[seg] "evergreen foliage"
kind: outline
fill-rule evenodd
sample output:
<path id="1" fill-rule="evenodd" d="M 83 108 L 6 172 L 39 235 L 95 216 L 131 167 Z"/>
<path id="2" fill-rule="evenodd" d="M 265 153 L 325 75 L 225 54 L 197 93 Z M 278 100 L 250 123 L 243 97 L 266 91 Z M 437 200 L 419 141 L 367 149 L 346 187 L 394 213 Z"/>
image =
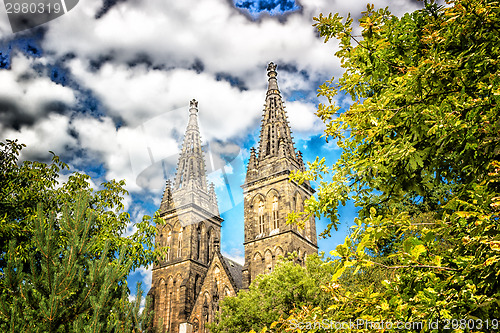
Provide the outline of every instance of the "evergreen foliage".
<path id="1" fill-rule="evenodd" d="M 152 222 L 162 223 L 156 214 L 153 218 L 144 216 L 142 221 L 134 224 L 136 231 L 128 237 L 123 236 L 128 225 L 132 224 L 129 214 L 124 211 L 123 199 L 128 193 L 124 188 L 126 182 L 113 180 L 102 183 L 100 191 L 92 189 L 90 176 L 76 172 L 71 173 L 67 172 L 67 180 L 63 182 L 59 180 L 61 172 L 70 168 L 53 153 L 51 164 L 34 161 L 19 162 L 19 155 L 25 146 L 9 139 L 5 142 L 0 142 L 0 214 L 2 218 L 0 226 L 0 271 L 6 266 L 5 257 L 10 240 L 16 240 L 17 258 L 27 265 L 31 251 L 33 236 L 33 228 L 37 214 L 38 203 L 42 204 L 44 214 L 47 218 L 50 211 L 57 215 L 61 213 L 64 205 L 72 203 L 83 192 L 87 194 L 88 207 L 95 211 L 96 215 L 94 221 L 88 232 L 89 237 L 97 238 L 91 251 L 96 254 L 102 253 L 107 243 L 109 256 L 115 256 L 118 250 L 123 247 L 125 259 L 132 258 L 132 269 L 147 265 L 161 256 L 160 250 L 154 250 L 153 245 L 156 228 Z"/>
<path id="2" fill-rule="evenodd" d="M 54 155 L 51 164 L 27 161 L 19 164 L 18 157 L 23 146 L 14 141 L 0 142 L 0 330 L 6 332 L 144 332 L 150 327 L 152 317 L 149 302 L 141 315 L 139 306 L 143 296 L 139 286 L 135 301 L 129 301 L 129 290 L 125 279 L 131 270 L 143 264 L 148 265 L 161 254 L 151 248 L 156 230 L 148 216 L 136 224 L 138 231 L 129 237 L 121 236 L 130 220 L 128 213 L 123 212 L 122 196 L 127 193 L 123 188 L 124 183 L 112 181 L 103 184 L 104 190 L 95 191 L 90 188 L 88 176 L 76 173 L 70 175 L 65 183 L 58 183 L 59 172 L 67 166 Z M 156 217 L 154 222 L 161 223 Z"/>
<path id="3" fill-rule="evenodd" d="M 73 201 L 63 208 L 61 217 L 57 219 L 53 212 L 46 218 L 40 203 L 34 223 L 33 239 L 28 271 L 24 269 L 22 260 L 16 257 L 15 240 L 11 241 L 7 255 L 7 266 L 4 272 L 4 291 L 0 296 L 0 328 L 6 332 L 116 332 L 120 326 L 122 332 L 137 331 L 140 326 L 138 314 L 139 301 L 134 306 L 128 303 L 128 288 L 125 280 L 133 263 L 131 258 L 125 259 L 123 247 L 119 252 L 118 257 L 109 256 L 109 243 L 106 243 L 102 252 L 98 257 L 91 252 L 99 240 L 88 235 L 96 219 L 96 212 L 88 208 L 89 198 L 84 192 Z"/>

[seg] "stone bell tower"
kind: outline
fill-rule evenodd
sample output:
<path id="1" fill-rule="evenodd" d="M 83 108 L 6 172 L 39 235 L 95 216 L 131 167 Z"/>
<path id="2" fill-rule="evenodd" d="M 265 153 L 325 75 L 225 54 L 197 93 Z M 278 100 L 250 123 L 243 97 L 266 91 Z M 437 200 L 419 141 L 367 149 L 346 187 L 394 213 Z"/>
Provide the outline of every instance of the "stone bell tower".
<path id="1" fill-rule="evenodd" d="M 152 288 L 148 294 L 152 296 L 154 301 L 154 325 L 162 331 L 174 333 L 179 332 L 179 325 L 188 321 L 211 261 L 219 250 L 220 232 L 222 220 L 219 214 L 217 200 L 213 184 L 207 186 L 205 161 L 202 150 L 198 121 L 198 102 L 192 99 L 189 110 L 189 119 L 178 163 L 176 176 L 174 182 L 167 181 L 160 207 L 160 217 L 164 219 L 165 225 L 157 225 L 156 247 L 168 247 L 166 255 L 161 262 L 153 267 L 152 276 Z"/>
<path id="2" fill-rule="evenodd" d="M 313 217 L 305 221 L 305 228 L 301 229 L 294 225 L 286 225 L 286 218 L 289 213 L 303 211 L 303 202 L 315 192 L 307 181 L 302 184 L 288 181 L 290 172 L 296 170 L 305 170 L 301 152 L 295 149 L 287 116 L 277 81 L 276 65 L 271 62 L 267 67 L 268 84 L 261 126 L 258 152 L 252 147 L 245 182 L 242 186 L 244 197 L 244 234 L 245 264 L 243 270 L 243 287 L 248 287 L 258 274 L 266 273 L 272 271 L 279 256 L 296 251 L 299 263 L 303 264 L 305 255 L 314 253 L 318 251 L 315 221 Z"/>

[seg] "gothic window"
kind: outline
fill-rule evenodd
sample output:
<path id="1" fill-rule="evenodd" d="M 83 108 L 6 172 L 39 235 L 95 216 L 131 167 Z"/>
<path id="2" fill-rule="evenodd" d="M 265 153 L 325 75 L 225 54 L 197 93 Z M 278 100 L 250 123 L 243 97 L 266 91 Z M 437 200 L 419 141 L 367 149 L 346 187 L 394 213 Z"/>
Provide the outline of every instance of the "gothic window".
<path id="1" fill-rule="evenodd" d="M 264 204 L 261 200 L 259 203 L 258 210 L 258 222 L 259 234 L 265 233 L 264 232 Z"/>
<path id="2" fill-rule="evenodd" d="M 166 260 L 169 261 L 171 257 L 171 240 L 172 232 L 170 229 L 168 232 L 166 244 L 168 247 L 167 251 Z"/>
<path id="3" fill-rule="evenodd" d="M 272 259 L 273 257 L 271 252 L 269 249 L 265 251 L 264 258 L 266 270 L 267 273 L 272 272 Z"/>
<path id="4" fill-rule="evenodd" d="M 202 307 L 202 316 L 204 332 L 208 333 L 208 328 L 206 327 L 206 323 L 208 323 L 210 318 L 209 313 L 210 306 L 209 303 L 209 298 L 208 293 L 205 293 L 203 306 Z"/>
<path id="5" fill-rule="evenodd" d="M 174 281 L 171 275 L 168 279 L 168 283 L 167 285 L 166 292 L 167 298 L 165 303 L 166 307 L 166 312 L 163 318 L 163 322 L 167 332 L 170 328 L 170 327 L 172 320 L 172 309 L 173 295 L 174 285 Z"/>
<path id="6" fill-rule="evenodd" d="M 158 317 L 164 314 L 164 312 L 166 309 L 166 299 L 167 291 L 166 289 L 167 287 L 165 282 L 162 278 L 159 283 L 159 293 L 158 312 Z"/>
<path id="7" fill-rule="evenodd" d="M 295 210 L 297 212 L 301 212 L 303 210 L 302 206 L 302 202 L 301 198 L 299 194 L 297 194 L 295 202 L 296 205 Z"/>
<path id="8" fill-rule="evenodd" d="M 279 222 L 278 203 L 278 199 L 276 196 L 273 198 L 272 209 L 272 220 L 273 226 L 272 224 L 273 230 L 279 228 Z"/>
<path id="9" fill-rule="evenodd" d="M 197 237 L 196 242 L 197 246 L 196 248 L 197 250 L 197 254 L 196 259 L 200 260 L 201 248 L 200 250 L 201 244 L 201 227 L 198 227 L 197 230 Z"/>
<path id="10" fill-rule="evenodd" d="M 207 237 L 206 249 L 205 258 L 206 263 L 208 263 L 210 261 L 211 257 L 210 245 L 211 239 L 211 231 L 209 231 Z"/>
<path id="11" fill-rule="evenodd" d="M 180 232 L 179 232 L 177 248 L 177 257 L 180 258 L 181 258 L 182 254 L 182 245 L 183 229 L 181 228 Z"/>
<path id="12" fill-rule="evenodd" d="M 270 144 L 271 138 L 270 133 L 270 129 L 269 127 L 267 132 L 268 134 L 267 140 L 266 151 L 266 155 L 269 155 L 270 153 Z"/>
<path id="13" fill-rule="evenodd" d="M 195 282 L 194 286 L 195 290 L 195 298 L 197 297 L 200 291 L 200 275 L 198 274 L 196 274 L 195 278 Z"/>

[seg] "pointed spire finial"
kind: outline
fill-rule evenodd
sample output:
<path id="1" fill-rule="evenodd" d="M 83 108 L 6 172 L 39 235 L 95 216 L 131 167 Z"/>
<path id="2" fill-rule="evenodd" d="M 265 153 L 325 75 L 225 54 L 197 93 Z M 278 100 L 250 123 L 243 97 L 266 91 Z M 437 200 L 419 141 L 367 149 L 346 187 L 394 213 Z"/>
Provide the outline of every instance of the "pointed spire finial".
<path id="1" fill-rule="evenodd" d="M 268 65 L 267 69 L 268 73 L 267 74 L 269 78 L 268 81 L 269 81 L 268 88 L 268 94 L 272 92 L 276 92 L 274 90 L 277 92 L 279 92 L 277 81 L 277 74 L 276 70 L 277 66 L 272 62 L 271 61 Z"/>
<path id="2" fill-rule="evenodd" d="M 175 190 L 184 187 L 183 185 L 192 186 L 188 188 L 193 188 L 193 186 L 206 190 L 206 175 L 204 158 L 201 145 L 201 141 L 198 124 L 198 102 L 194 99 L 190 101 L 189 113 L 190 112 L 188 124 L 185 134 L 180 156 L 178 162 L 177 172 L 175 182 Z"/>
<path id="3" fill-rule="evenodd" d="M 272 62 L 271 61 L 268 65 L 267 69 L 268 73 L 268 77 L 269 76 L 273 75 L 271 74 L 273 71 L 276 76 L 276 70 L 277 66 Z"/>
<path id="4" fill-rule="evenodd" d="M 193 98 L 190 102 L 190 108 L 198 108 L 198 101 L 197 101 L 194 99 Z"/>
<path id="5" fill-rule="evenodd" d="M 167 179 L 164 193 L 160 207 L 161 210 L 164 211 L 173 208 L 173 199 L 172 192 L 171 183 L 170 179 Z"/>
<path id="6" fill-rule="evenodd" d="M 190 108 L 189 110 L 190 114 L 196 114 L 198 111 L 198 101 L 197 101 L 194 99 L 193 98 L 190 102 Z"/>
<path id="7" fill-rule="evenodd" d="M 219 215 L 218 204 L 217 198 L 215 190 L 215 185 L 212 181 L 209 186 L 209 194 L 212 205 L 212 210 L 215 216 Z"/>

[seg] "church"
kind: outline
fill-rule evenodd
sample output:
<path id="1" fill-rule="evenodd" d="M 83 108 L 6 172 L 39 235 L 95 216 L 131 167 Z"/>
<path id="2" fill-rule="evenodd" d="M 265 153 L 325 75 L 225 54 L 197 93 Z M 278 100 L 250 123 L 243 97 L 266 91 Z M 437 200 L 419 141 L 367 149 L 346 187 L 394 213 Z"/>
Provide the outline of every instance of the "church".
<path id="1" fill-rule="evenodd" d="M 217 198 L 213 184 L 207 185 L 205 156 L 203 152 L 198 123 L 198 103 L 194 99 L 190 102 L 188 123 L 178 162 L 174 181 L 167 181 L 160 207 L 160 215 L 165 221 L 165 225 L 159 225 L 155 242 L 156 246 L 168 248 L 166 255 L 152 270 L 152 286 L 148 294 L 153 299 L 154 325 L 160 332 L 181 333 L 208 333 L 207 324 L 217 319 L 220 302 L 226 297 L 236 295 L 239 290 L 246 289 L 258 275 L 272 272 L 279 257 L 294 252 L 298 253 L 297 262 L 303 265 L 307 254 L 318 253 L 317 238 L 314 216 L 306 220 L 304 228 L 286 224 L 287 215 L 292 212 L 302 211 L 304 201 L 315 192 L 307 181 L 301 184 L 289 180 L 290 171 L 305 170 L 301 152 L 295 149 L 282 97 L 278 87 L 276 65 L 271 62 L 267 68 L 268 83 L 262 120 L 258 149 L 251 148 L 245 181 L 242 185 L 244 201 L 244 241 L 245 261 L 243 266 L 223 256 L 220 251 L 222 219 L 219 214 Z"/>

